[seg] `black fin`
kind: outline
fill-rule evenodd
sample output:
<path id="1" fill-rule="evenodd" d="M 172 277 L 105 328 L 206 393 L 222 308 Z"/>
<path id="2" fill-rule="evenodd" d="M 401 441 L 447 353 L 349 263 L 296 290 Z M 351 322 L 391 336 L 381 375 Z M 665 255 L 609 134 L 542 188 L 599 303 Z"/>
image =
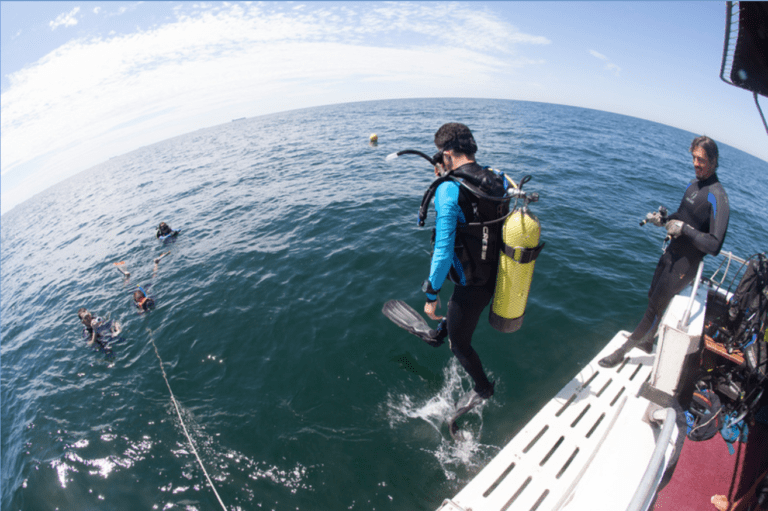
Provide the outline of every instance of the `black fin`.
<path id="1" fill-rule="evenodd" d="M 400 300 L 390 300 L 383 305 L 382 312 L 385 316 L 398 326 L 415 335 L 423 339 L 425 335 L 431 339 L 430 332 L 431 330 L 425 319 L 412 308 L 404 302 Z"/>
<path id="2" fill-rule="evenodd" d="M 484 401 L 486 401 L 478 394 L 473 389 L 463 396 L 458 402 L 454 413 L 449 421 L 449 430 L 451 435 L 454 440 L 460 440 L 458 433 L 459 428 L 456 422 L 460 417 Z"/>
<path id="3" fill-rule="evenodd" d="M 456 408 L 454 413 L 449 421 L 449 430 L 453 439 L 457 441 L 461 440 L 458 435 L 458 428 L 456 421 L 462 416 L 477 406 L 483 403 L 493 395 L 495 386 L 495 382 L 491 382 L 491 389 L 487 396 L 483 397 L 474 390 L 471 390 L 462 396 L 456 404 Z"/>

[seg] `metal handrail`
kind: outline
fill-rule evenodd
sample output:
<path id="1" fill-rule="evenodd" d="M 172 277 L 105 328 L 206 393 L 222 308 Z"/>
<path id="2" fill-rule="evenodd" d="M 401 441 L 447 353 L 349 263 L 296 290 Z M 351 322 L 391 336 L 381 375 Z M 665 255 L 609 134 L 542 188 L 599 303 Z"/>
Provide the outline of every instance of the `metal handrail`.
<path id="1" fill-rule="evenodd" d="M 679 330 L 687 332 L 688 321 L 689 321 L 692 308 L 699 287 L 704 264 L 703 259 L 699 264 L 694 282 L 693 283 L 693 289 L 686 309 L 683 316 L 680 321 L 678 325 Z"/>
<path id="2" fill-rule="evenodd" d="M 656 488 L 663 475 L 665 465 L 664 460 L 666 450 L 675 428 L 677 415 L 676 411 L 671 407 L 665 409 L 666 415 L 656 446 L 645 472 L 632 499 L 629 504 L 626 511 L 643 511 L 648 508 L 655 493 Z"/>
<path id="3" fill-rule="evenodd" d="M 721 251 L 720 253 L 725 259 L 720 264 L 711 277 L 709 278 L 710 282 L 715 283 L 715 278 L 718 274 L 725 263 L 726 267 L 720 280 L 718 283 L 718 287 L 723 285 L 730 269 L 731 261 L 734 261 L 741 264 L 742 266 L 745 265 L 747 261 L 735 255 L 731 252 L 725 251 Z M 738 276 L 738 270 L 737 273 Z"/>

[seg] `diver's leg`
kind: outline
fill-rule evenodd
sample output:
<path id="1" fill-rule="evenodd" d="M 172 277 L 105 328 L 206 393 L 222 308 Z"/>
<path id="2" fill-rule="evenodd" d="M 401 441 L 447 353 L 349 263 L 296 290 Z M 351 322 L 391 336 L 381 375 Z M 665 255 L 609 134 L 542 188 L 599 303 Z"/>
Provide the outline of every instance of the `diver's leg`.
<path id="1" fill-rule="evenodd" d="M 660 260 L 655 272 L 649 294 L 649 302 L 645 313 L 640 322 L 624 344 L 612 354 L 605 357 L 598 362 L 600 366 L 608 368 L 613 367 L 621 363 L 628 352 L 635 347 L 639 347 L 648 354 L 652 349 L 652 337 L 659 322 L 673 297 L 684 289 L 695 277 L 698 263 L 683 257 L 675 258 L 665 253 Z"/>
<path id="2" fill-rule="evenodd" d="M 493 385 L 487 378 L 478 354 L 471 346 L 472 336 L 484 308 L 490 301 L 493 295 L 493 289 L 488 289 L 488 286 L 480 287 L 466 287 L 457 285 L 448 305 L 447 324 L 451 350 L 475 383 L 474 390 L 483 397 L 488 398 L 493 394 Z"/>

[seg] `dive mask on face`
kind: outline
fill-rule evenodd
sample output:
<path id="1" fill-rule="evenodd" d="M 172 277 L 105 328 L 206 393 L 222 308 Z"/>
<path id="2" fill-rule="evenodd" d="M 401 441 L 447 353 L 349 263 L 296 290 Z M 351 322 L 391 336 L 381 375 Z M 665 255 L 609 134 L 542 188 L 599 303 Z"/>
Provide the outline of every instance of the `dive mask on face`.
<path id="1" fill-rule="evenodd" d="M 444 165 L 444 150 L 440 150 L 432 157 L 432 161 L 433 165 Z"/>

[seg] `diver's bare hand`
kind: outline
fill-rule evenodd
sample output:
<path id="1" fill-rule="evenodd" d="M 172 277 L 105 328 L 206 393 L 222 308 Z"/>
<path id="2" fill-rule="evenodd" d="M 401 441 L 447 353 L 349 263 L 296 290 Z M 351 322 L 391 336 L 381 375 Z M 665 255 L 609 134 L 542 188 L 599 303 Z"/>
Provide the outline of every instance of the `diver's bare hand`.
<path id="1" fill-rule="evenodd" d="M 427 301 L 424 307 L 424 311 L 430 319 L 439 320 L 443 319 L 443 316 L 438 316 L 435 314 L 436 310 L 439 306 L 439 296 L 436 301 L 432 302 Z"/>

